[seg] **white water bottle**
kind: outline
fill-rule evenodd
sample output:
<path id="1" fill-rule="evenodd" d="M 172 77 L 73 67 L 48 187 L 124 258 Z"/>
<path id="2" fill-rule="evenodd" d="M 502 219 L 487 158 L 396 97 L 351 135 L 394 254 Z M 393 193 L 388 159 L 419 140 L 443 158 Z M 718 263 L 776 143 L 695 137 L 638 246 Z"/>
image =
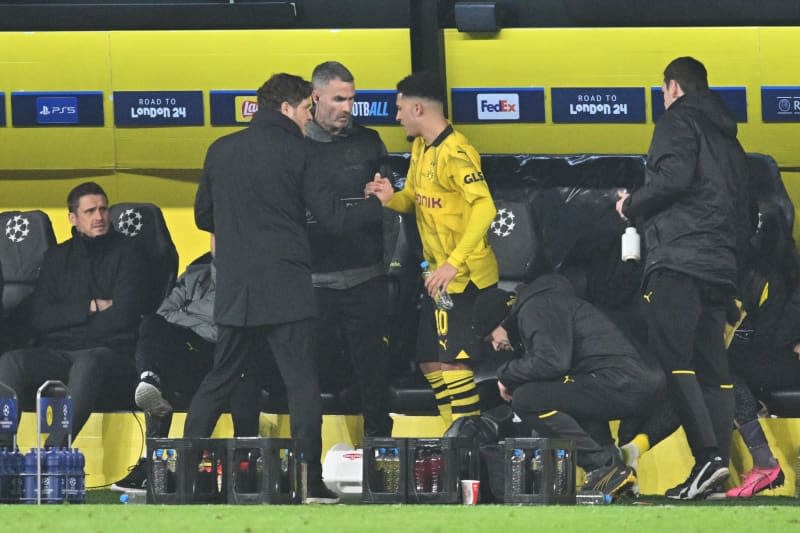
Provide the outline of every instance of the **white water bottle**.
<path id="1" fill-rule="evenodd" d="M 635 227 L 633 226 L 628 226 L 625 232 L 622 236 L 621 245 L 621 260 L 625 262 L 630 261 L 639 261 L 641 257 L 640 252 L 640 237 Z"/>

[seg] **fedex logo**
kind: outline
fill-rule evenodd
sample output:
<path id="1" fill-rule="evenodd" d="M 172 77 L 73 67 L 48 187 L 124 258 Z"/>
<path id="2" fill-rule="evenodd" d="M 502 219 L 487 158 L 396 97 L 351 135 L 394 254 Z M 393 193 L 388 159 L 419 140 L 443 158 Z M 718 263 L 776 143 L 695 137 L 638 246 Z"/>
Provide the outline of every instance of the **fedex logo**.
<path id="1" fill-rule="evenodd" d="M 518 93 L 479 93 L 476 97 L 477 102 L 478 120 L 517 120 L 520 118 L 519 107 L 519 97 Z"/>

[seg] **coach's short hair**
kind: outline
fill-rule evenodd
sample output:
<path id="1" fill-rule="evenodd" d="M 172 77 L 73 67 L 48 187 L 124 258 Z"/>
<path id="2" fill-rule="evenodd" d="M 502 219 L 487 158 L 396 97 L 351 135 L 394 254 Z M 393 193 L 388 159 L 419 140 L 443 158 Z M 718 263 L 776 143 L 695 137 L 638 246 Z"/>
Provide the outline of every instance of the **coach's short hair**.
<path id="1" fill-rule="evenodd" d="M 674 59 L 665 69 L 664 74 L 664 84 L 669 86 L 669 82 L 673 80 L 677 82 L 685 94 L 690 94 L 709 89 L 706 69 L 701 62 L 689 56 Z"/>

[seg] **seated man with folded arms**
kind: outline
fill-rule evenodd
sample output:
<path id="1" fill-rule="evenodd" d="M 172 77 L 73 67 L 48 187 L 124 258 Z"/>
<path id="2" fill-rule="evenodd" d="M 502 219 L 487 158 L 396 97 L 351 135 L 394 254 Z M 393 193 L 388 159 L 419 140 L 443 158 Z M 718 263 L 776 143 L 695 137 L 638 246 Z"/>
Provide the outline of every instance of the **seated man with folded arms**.
<path id="1" fill-rule="evenodd" d="M 119 408 L 126 407 L 135 387 L 136 376 L 133 358 L 137 329 L 141 315 L 146 309 L 143 273 L 145 265 L 126 237 L 114 231 L 110 223 L 107 194 L 97 183 L 87 182 L 76 186 L 67 197 L 72 237 L 46 251 L 32 300 L 31 325 L 40 334 L 35 346 L 6 352 L 0 358 L 0 381 L 11 387 L 26 406 L 26 401 L 35 397 L 36 391 L 46 380 L 59 380 L 65 383 L 72 397 L 73 418 L 72 433 L 76 436 L 101 398 L 106 405 L 119 399 Z M 55 432 L 49 435 L 45 445 L 62 445 L 66 443 L 67 433 Z M 11 434 L 3 434 L 0 445 L 10 445 Z"/>

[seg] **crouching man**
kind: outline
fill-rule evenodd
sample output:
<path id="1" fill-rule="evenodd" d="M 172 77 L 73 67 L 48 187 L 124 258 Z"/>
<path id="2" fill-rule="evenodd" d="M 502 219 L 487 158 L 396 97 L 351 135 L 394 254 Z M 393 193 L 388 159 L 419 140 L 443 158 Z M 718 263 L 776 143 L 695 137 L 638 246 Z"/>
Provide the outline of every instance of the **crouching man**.
<path id="1" fill-rule="evenodd" d="M 660 384 L 660 377 L 649 371 L 632 345 L 602 312 L 576 296 L 568 280 L 556 274 L 546 274 L 527 285 L 518 287 L 516 296 L 500 289 L 491 289 L 476 299 L 473 316 L 473 328 L 476 334 L 490 342 L 495 351 L 513 350 L 520 356 L 505 363 L 498 370 L 498 388 L 503 399 L 510 402 L 515 413 L 542 437 L 570 439 L 576 442 L 577 463 L 587 474 L 582 490 L 594 490 L 615 496 L 636 482 L 636 471 L 622 462 L 610 432 L 608 421 L 645 411 L 648 402 Z"/>

